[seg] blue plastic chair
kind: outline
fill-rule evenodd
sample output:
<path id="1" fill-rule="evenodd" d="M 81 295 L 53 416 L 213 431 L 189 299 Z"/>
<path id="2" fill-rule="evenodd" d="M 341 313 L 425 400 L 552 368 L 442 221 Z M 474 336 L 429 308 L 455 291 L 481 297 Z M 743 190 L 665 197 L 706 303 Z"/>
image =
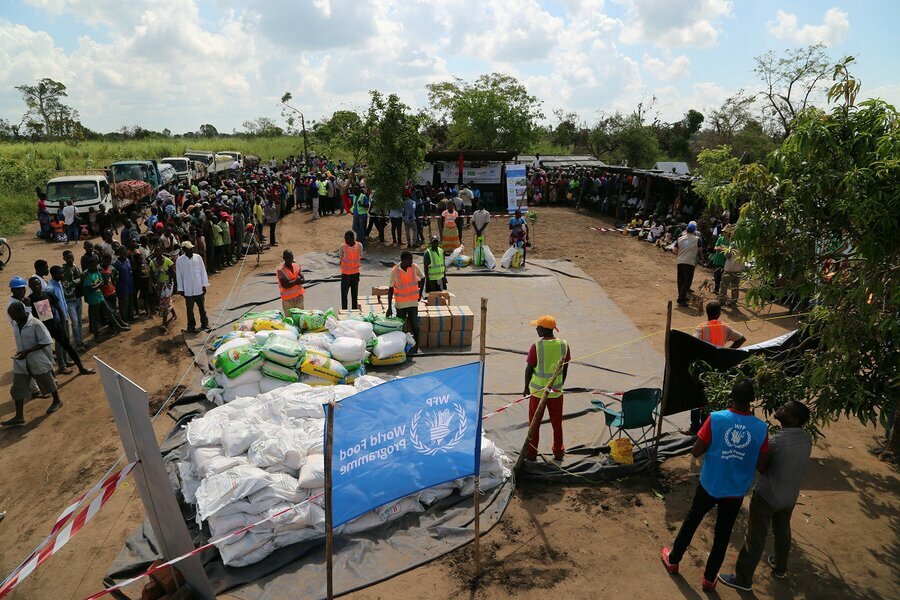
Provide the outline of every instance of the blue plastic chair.
<path id="1" fill-rule="evenodd" d="M 622 395 L 620 411 L 613 410 L 600 400 L 592 400 L 592 404 L 604 412 L 605 421 L 610 433 L 610 440 L 616 437 L 621 437 L 623 432 L 638 448 L 644 442 L 648 442 L 648 435 L 653 432 L 657 417 L 657 410 L 661 396 L 663 390 L 656 388 L 639 388 L 627 391 Z M 641 429 L 641 434 L 636 438 L 631 435 L 628 430 Z"/>

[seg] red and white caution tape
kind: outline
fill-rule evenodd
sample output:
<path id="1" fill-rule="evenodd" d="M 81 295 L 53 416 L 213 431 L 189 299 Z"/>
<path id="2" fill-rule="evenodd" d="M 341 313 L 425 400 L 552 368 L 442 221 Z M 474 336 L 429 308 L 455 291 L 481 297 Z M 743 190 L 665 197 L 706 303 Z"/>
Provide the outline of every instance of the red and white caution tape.
<path id="1" fill-rule="evenodd" d="M 49 535 L 19 568 L 15 570 L 0 587 L 0 598 L 4 597 L 39 566 L 60 549 L 92 519 L 108 501 L 137 463 L 130 463 L 122 469 L 94 486 L 89 492 L 81 496 L 79 500 L 63 511 Z M 102 490 L 89 504 L 76 514 L 77 509 L 86 498 Z"/>
<path id="2" fill-rule="evenodd" d="M 141 574 L 98 592 L 86 598 L 85 600 L 93 600 L 104 596 L 136 582 L 161 570 L 169 567 L 188 558 L 196 555 L 230 538 L 241 534 L 255 527 L 284 514 L 306 503 L 317 499 L 323 496 L 324 491 L 314 496 L 310 497 L 303 501 L 288 507 L 269 516 L 226 535 L 211 541 L 187 553 L 151 568 Z"/>
<path id="3" fill-rule="evenodd" d="M 501 407 L 487 414 L 483 415 L 482 420 L 484 420 L 497 414 L 502 412 L 515 405 L 531 397 L 529 394 L 528 396 L 524 396 L 513 401 L 508 404 Z"/>

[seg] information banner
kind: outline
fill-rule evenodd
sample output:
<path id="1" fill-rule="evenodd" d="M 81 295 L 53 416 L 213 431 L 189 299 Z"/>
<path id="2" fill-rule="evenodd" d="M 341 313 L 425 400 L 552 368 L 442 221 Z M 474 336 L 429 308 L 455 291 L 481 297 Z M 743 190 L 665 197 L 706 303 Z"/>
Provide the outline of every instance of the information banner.
<path id="1" fill-rule="evenodd" d="M 506 164 L 506 179 L 507 193 L 508 213 L 514 213 L 518 208 L 527 211 L 526 184 L 526 165 L 522 164 Z"/>
<path id="2" fill-rule="evenodd" d="M 482 396 L 482 376 L 479 362 L 387 382 L 347 398 L 335 405 L 332 462 L 332 520 L 336 527 L 375 508 L 424 489 L 477 473 L 480 462 Z"/>
<path id="3" fill-rule="evenodd" d="M 481 167 L 472 167 L 464 166 L 463 175 L 463 182 L 467 184 L 469 183 L 482 184 L 500 184 L 502 163 L 491 163 Z M 457 184 L 459 180 L 458 171 L 458 163 L 454 162 L 448 162 L 443 164 L 440 174 L 443 183 Z"/>

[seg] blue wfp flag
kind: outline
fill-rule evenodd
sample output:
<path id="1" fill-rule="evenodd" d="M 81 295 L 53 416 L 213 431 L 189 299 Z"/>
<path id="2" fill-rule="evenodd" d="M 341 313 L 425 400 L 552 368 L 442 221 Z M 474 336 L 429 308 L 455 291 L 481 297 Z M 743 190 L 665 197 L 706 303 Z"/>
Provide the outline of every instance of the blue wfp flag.
<path id="1" fill-rule="evenodd" d="M 347 398 L 337 404 L 334 415 L 332 467 L 332 519 L 335 527 L 375 508 L 423 489 L 477 473 L 480 462 L 482 395 L 481 364 L 477 362 L 385 383 Z"/>

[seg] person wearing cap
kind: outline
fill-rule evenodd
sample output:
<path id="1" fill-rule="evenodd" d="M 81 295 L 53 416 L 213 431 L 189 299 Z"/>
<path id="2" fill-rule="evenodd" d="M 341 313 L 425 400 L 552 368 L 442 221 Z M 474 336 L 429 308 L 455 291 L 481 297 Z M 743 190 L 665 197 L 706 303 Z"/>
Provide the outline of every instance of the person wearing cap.
<path id="1" fill-rule="evenodd" d="M 433 236 L 430 245 L 423 254 L 423 265 L 426 279 L 425 292 L 439 291 L 443 291 L 447 289 L 447 282 L 444 250 L 440 245 L 440 241 L 437 236 Z"/>
<path id="2" fill-rule="evenodd" d="M 547 393 L 546 407 L 549 413 L 553 434 L 552 452 L 555 460 L 562 460 L 565 453 L 562 424 L 563 404 L 563 386 L 566 378 L 571 355 L 568 342 L 554 337 L 554 331 L 558 331 L 557 322 L 552 315 L 544 315 L 531 322 L 540 338 L 529 350 L 526 361 L 524 396 L 530 396 L 529 409 L 529 423 L 534 421 L 536 412 L 545 389 Z M 537 418 L 538 425 L 530 439 L 525 459 L 535 461 L 538 453 L 540 423 L 543 418 L 543 409 Z M 561 359 L 565 361 L 561 372 L 551 380 Z"/>
<path id="3" fill-rule="evenodd" d="M 420 333 L 418 322 L 418 303 L 422 296 L 425 281 L 423 273 L 413 261 L 413 254 L 406 249 L 400 256 L 400 264 L 393 267 L 388 292 L 388 303 L 387 314 L 391 314 L 392 305 L 395 309 L 396 316 L 403 319 L 415 339 L 416 345 L 412 348 L 411 353 L 417 352 Z"/>
<path id="4" fill-rule="evenodd" d="M 205 265 L 202 258 L 194 252 L 194 245 L 189 241 L 184 241 L 181 245 L 183 253 L 176 261 L 175 265 L 177 293 L 183 295 L 185 299 L 187 318 L 187 333 L 197 333 L 194 309 L 195 304 L 199 312 L 201 329 L 209 332 L 209 325 L 205 307 L 205 294 L 209 284 Z"/>
<path id="5" fill-rule="evenodd" d="M 303 285 L 305 280 L 303 275 L 301 266 L 294 262 L 294 256 L 291 250 L 285 249 L 282 256 L 284 263 L 276 269 L 276 275 L 283 307 L 283 311 L 285 315 L 289 314 L 291 308 L 303 309 L 305 291 Z"/>
<path id="6" fill-rule="evenodd" d="M 678 297 L 677 304 L 681 306 L 688 306 L 687 298 L 692 283 L 699 250 L 699 239 L 696 233 L 697 226 L 696 222 L 692 221 L 687 225 L 685 232 L 681 234 L 675 243 L 673 251 L 677 257 L 676 261 Z"/>
<path id="7" fill-rule="evenodd" d="M 52 414 L 62 407 L 53 373 L 53 357 L 51 348 L 52 338 L 45 325 L 31 314 L 22 301 L 14 300 L 8 305 L 7 314 L 12 322 L 16 348 L 13 358 L 13 380 L 10 392 L 15 404 L 15 414 L 13 418 L 0 423 L 4 427 L 21 427 L 24 423 L 24 404 L 31 394 L 31 382 L 35 380 L 42 394 L 52 394 L 53 401 L 45 414 Z"/>

